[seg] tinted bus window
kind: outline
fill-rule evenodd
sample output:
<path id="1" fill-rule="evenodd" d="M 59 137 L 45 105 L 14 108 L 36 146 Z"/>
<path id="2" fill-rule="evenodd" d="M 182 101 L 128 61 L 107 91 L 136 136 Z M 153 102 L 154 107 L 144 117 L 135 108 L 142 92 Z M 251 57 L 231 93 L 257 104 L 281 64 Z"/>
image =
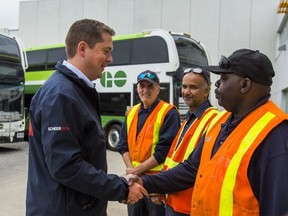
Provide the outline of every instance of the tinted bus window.
<path id="1" fill-rule="evenodd" d="M 11 62 L 16 62 L 20 63 L 21 61 L 20 57 L 19 59 L 20 54 L 18 48 L 17 42 L 12 39 L 8 37 L 2 37 L 1 35 L 0 42 L 0 60 Z"/>
<path id="2" fill-rule="evenodd" d="M 191 41 L 191 39 L 183 37 L 184 36 L 173 36 L 173 37 L 175 41 L 179 56 L 179 61 L 182 63 L 195 65 L 204 66 L 208 65 L 207 57 L 204 51 L 196 44 Z"/>
<path id="3" fill-rule="evenodd" d="M 126 110 L 127 112 L 127 107 L 131 105 L 130 104 L 131 98 L 130 93 L 122 93 L 119 92 L 115 93 L 100 93 L 101 111 L 101 115 L 120 116 L 125 116 Z"/>
<path id="4" fill-rule="evenodd" d="M 132 60 L 132 64 L 141 64 L 156 63 L 160 63 L 169 62 L 168 51 L 167 45 L 165 41 L 160 37 L 159 37 L 153 36 L 155 37 L 140 38 L 133 41 Z"/>
<path id="5" fill-rule="evenodd" d="M 6 76 L 19 77 L 19 78 L 24 76 L 23 68 L 22 68 L 21 64 L 13 62 L 2 61 L 0 58 L 0 76 L 4 75 Z"/>
<path id="6" fill-rule="evenodd" d="M 47 69 L 50 70 L 54 70 L 55 68 L 56 63 L 59 61 L 66 60 L 67 58 L 65 48 L 58 48 L 56 49 L 52 49 L 48 50 L 47 65 Z"/>
<path id="7" fill-rule="evenodd" d="M 31 71 L 36 71 L 45 70 L 46 68 L 46 55 L 47 51 L 45 50 L 36 50 L 38 51 L 33 51 L 27 52 L 27 57 L 29 65 L 28 69 L 26 70 Z"/>
<path id="8" fill-rule="evenodd" d="M 109 66 L 124 65 L 148 64 L 156 63 L 160 63 L 169 62 L 169 58 L 167 45 L 165 41 L 160 37 L 156 37 L 138 38 L 130 40 L 120 41 L 114 41 L 113 44 L 113 53 L 112 51 L 113 63 Z"/>
<path id="9" fill-rule="evenodd" d="M 128 40 L 124 41 L 117 41 L 113 42 L 113 49 L 112 54 L 113 60 L 112 64 L 109 64 L 109 66 L 120 65 L 128 65 L 130 64 L 131 54 L 131 40 Z"/>

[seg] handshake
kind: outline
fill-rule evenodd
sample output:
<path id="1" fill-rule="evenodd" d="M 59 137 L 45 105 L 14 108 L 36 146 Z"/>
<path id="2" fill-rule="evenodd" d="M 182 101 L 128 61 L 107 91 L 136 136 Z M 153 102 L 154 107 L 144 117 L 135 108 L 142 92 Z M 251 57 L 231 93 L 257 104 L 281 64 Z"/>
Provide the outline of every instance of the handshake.
<path id="1" fill-rule="evenodd" d="M 134 204 L 144 197 L 145 196 L 151 199 L 151 201 L 155 203 L 156 204 L 163 204 L 163 196 L 159 194 L 148 194 L 147 190 L 144 187 L 143 180 L 138 176 L 134 174 L 129 174 L 122 176 L 127 180 L 129 188 L 129 193 L 127 199 L 128 200 L 124 200 L 120 201 L 120 203 L 129 204 Z"/>

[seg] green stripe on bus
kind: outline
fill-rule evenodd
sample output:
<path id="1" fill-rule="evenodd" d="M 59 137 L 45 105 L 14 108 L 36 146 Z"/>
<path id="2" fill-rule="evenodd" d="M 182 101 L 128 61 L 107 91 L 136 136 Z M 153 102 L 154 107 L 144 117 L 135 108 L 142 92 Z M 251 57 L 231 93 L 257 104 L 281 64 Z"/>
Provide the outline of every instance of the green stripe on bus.
<path id="1" fill-rule="evenodd" d="M 27 86 L 26 84 L 24 91 L 25 94 L 35 94 L 37 91 L 42 85 L 31 85 Z"/>
<path id="2" fill-rule="evenodd" d="M 124 40 L 129 39 L 142 38 L 148 33 L 140 32 L 142 33 L 129 34 L 125 35 L 113 36 L 113 41 Z"/>
<path id="3" fill-rule="evenodd" d="M 61 48 L 65 46 L 65 44 L 49 44 L 51 45 L 47 45 L 30 48 L 27 48 L 26 51 L 30 51 L 41 50 L 45 50 L 51 48 Z"/>
<path id="4" fill-rule="evenodd" d="M 126 116 L 113 116 L 101 115 L 101 122 L 104 127 L 108 121 L 109 122 L 111 120 L 118 120 L 122 122 L 124 121 L 125 117 Z"/>
<path id="5" fill-rule="evenodd" d="M 44 71 L 43 69 L 43 71 L 39 71 L 27 72 L 26 74 L 26 78 L 25 76 L 26 81 L 33 81 L 42 80 L 46 80 L 56 71 L 54 70 Z"/>

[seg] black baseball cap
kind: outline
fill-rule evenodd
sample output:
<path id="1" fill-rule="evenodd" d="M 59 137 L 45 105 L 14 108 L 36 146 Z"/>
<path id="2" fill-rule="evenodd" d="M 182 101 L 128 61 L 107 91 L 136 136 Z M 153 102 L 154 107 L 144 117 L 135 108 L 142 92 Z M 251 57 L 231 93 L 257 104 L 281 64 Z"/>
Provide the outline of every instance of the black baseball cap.
<path id="1" fill-rule="evenodd" d="M 232 53 L 229 57 L 221 56 L 218 66 L 206 66 L 205 68 L 213 73 L 217 74 L 226 73 L 234 73 L 242 77 L 246 78 L 246 77 L 257 83 L 267 86 L 271 86 L 273 81 L 272 82 L 272 78 L 275 74 L 272 64 L 270 60 L 266 55 L 262 53 L 257 50 L 243 49 L 239 49 Z"/>
<path id="2" fill-rule="evenodd" d="M 155 72 L 148 70 L 141 72 L 137 77 L 137 85 L 140 81 L 145 80 L 157 85 L 160 85 L 159 78 Z"/>

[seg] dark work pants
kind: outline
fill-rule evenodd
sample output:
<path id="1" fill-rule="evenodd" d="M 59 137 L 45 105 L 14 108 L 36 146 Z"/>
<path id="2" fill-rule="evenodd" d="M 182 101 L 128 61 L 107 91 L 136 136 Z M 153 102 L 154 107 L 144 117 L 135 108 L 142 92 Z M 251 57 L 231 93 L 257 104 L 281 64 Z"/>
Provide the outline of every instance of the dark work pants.
<path id="1" fill-rule="evenodd" d="M 177 212 L 174 211 L 173 208 L 168 205 L 166 205 L 165 212 L 165 216 L 190 216 L 190 214 L 186 214 Z"/>
<path id="2" fill-rule="evenodd" d="M 132 205 L 128 205 L 128 216 L 165 216 L 165 206 L 164 204 L 160 205 L 154 204 L 149 198 L 145 197 L 138 202 Z"/>

